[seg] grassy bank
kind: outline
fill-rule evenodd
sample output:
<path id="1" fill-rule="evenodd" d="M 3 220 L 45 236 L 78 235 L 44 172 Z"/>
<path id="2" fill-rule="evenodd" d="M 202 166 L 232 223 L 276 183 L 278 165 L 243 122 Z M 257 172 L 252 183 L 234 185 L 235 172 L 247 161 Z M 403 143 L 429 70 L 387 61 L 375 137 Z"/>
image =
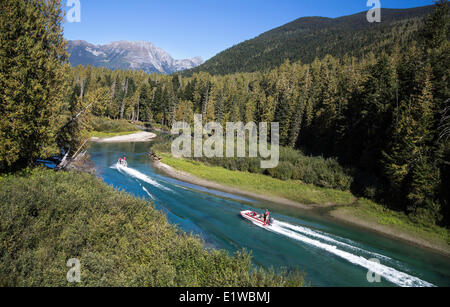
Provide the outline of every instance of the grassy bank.
<path id="1" fill-rule="evenodd" d="M 430 247 L 450 255 L 450 230 L 440 227 L 420 224 L 411 220 L 406 214 L 390 210 L 370 200 L 355 197 L 351 192 L 319 187 L 294 180 L 280 180 L 260 174 L 228 170 L 224 168 L 209 165 L 188 159 L 177 159 L 166 153 L 157 153 L 163 158 L 162 162 L 178 170 L 189 173 L 197 177 L 231 187 L 261 195 L 282 197 L 302 204 L 335 205 L 330 214 L 340 220 L 382 232 L 393 237 L 398 237 L 423 246 Z"/>
<path id="2" fill-rule="evenodd" d="M 78 286 L 281 286 L 303 286 L 303 277 L 299 274 L 279 274 L 252 267 L 250 255 L 242 251 L 231 258 L 226 251 L 205 250 L 199 238 L 184 233 L 168 223 L 167 219 L 148 202 L 114 190 L 95 177 L 84 173 L 66 172 L 56 172 L 40 169 L 36 169 L 26 173 L 0 177 L 0 286 L 68 286 L 66 275 L 69 269 L 66 265 L 69 258 L 78 258 L 81 263 L 81 282 Z"/>
<path id="3" fill-rule="evenodd" d="M 372 201 L 365 199 L 358 199 L 356 206 L 344 206 L 336 208 L 332 213 L 333 216 L 347 220 L 347 221 L 356 223 L 362 226 L 367 225 L 373 225 L 374 228 L 379 228 L 385 226 L 389 227 L 396 236 L 403 237 L 401 231 L 416 238 L 417 244 L 433 247 L 426 242 L 438 247 L 444 251 L 447 250 L 447 254 L 450 255 L 450 230 L 445 228 L 433 225 L 428 225 L 420 224 L 412 220 L 405 214 L 401 212 L 391 210 Z"/>

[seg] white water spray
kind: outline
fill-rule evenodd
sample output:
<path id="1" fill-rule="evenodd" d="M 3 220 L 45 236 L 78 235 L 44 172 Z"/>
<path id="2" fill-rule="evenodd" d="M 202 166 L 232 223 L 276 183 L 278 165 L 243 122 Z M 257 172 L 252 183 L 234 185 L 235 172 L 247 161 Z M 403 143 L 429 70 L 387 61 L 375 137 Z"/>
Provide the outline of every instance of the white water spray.
<path id="1" fill-rule="evenodd" d="M 123 166 L 124 165 L 117 164 L 112 167 L 122 173 L 125 173 L 130 176 L 143 181 L 151 185 L 160 189 L 173 192 L 172 190 L 160 184 L 148 176 L 132 168 Z"/>
<path id="2" fill-rule="evenodd" d="M 361 250 L 360 248 L 352 246 L 306 228 L 278 221 L 274 221 L 273 224 L 264 228 L 270 231 L 293 239 L 301 242 L 329 252 L 352 263 L 360 266 L 370 271 L 383 277 L 387 280 L 399 286 L 406 287 L 433 287 L 434 285 L 418 278 L 399 271 L 389 266 L 373 262 L 361 256 L 356 255 L 346 251 L 339 249 L 337 245 L 343 246 Z M 322 242 L 317 239 L 321 239 L 330 243 L 334 243 L 336 245 L 332 245 Z M 371 252 L 363 250 L 365 252 L 370 254 Z M 383 256 L 381 257 L 389 259 L 388 257 Z M 314 239 L 307 236 L 306 235 L 316 238 Z"/>
<path id="3" fill-rule="evenodd" d="M 371 257 L 382 258 L 386 260 L 391 260 L 391 258 L 374 252 L 368 251 L 356 246 L 336 240 L 329 236 L 323 233 L 305 227 L 294 225 L 287 223 L 279 221 L 274 221 L 274 225 L 280 226 L 280 227 L 288 229 L 316 238 L 321 239 L 330 243 L 334 244 L 356 251 L 370 255 Z M 354 242 L 350 241 L 354 244 Z"/>

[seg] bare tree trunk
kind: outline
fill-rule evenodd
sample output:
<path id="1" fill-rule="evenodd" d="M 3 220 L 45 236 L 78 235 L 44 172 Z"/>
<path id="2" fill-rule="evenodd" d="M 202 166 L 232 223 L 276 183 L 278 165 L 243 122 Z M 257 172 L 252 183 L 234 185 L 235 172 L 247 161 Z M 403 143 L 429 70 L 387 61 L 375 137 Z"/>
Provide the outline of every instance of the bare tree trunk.
<path id="1" fill-rule="evenodd" d="M 183 82 L 181 74 L 179 74 L 179 89 L 183 89 Z"/>
<path id="2" fill-rule="evenodd" d="M 120 119 L 123 119 L 125 108 L 125 100 L 127 95 L 128 89 L 128 78 L 125 78 L 124 89 L 124 95 L 121 106 L 120 113 Z"/>
<path id="3" fill-rule="evenodd" d="M 203 107 L 202 114 L 203 112 L 203 118 L 206 118 L 207 108 L 209 101 L 209 87 L 208 85 L 206 92 L 205 101 Z"/>
<path id="4" fill-rule="evenodd" d="M 137 108 L 137 121 L 140 121 L 140 99 L 138 99 Z"/>
<path id="5" fill-rule="evenodd" d="M 80 80 L 80 99 L 83 100 L 84 94 L 85 85 L 85 81 L 84 80 Z"/>

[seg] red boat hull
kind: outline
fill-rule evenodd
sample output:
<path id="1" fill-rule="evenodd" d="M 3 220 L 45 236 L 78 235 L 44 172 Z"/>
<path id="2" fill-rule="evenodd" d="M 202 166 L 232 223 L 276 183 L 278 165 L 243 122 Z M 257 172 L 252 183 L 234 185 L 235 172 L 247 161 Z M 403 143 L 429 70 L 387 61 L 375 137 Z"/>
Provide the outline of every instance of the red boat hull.
<path id="1" fill-rule="evenodd" d="M 241 214 L 241 216 L 245 219 L 250 221 L 255 224 L 259 226 L 265 227 L 270 225 L 270 222 L 266 223 L 264 220 L 264 216 L 260 215 L 255 212 L 251 211 L 242 211 Z"/>

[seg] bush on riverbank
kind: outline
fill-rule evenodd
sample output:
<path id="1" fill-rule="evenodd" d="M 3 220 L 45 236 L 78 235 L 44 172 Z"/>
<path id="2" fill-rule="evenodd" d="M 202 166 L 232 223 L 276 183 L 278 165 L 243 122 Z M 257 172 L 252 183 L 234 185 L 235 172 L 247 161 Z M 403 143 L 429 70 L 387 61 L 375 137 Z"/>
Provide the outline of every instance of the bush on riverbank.
<path id="1" fill-rule="evenodd" d="M 135 125 L 131 124 L 126 120 L 113 120 L 108 118 L 100 117 L 96 117 L 91 120 L 90 124 L 94 132 L 107 133 L 118 133 L 131 132 L 138 131 Z"/>
<path id="2" fill-rule="evenodd" d="M 78 258 L 81 264 L 81 286 L 297 286 L 303 285 L 302 274 L 276 274 L 270 271 L 252 268 L 250 255 L 242 251 L 231 258 L 226 251 L 206 250 L 198 238 L 184 233 L 168 223 L 167 219 L 148 202 L 114 190 L 89 174 L 71 172 L 67 173 L 36 169 L 21 175 L 4 176 L 0 178 L 0 286 L 68 286 L 66 275 L 69 269 L 66 265 L 68 258 Z"/>

